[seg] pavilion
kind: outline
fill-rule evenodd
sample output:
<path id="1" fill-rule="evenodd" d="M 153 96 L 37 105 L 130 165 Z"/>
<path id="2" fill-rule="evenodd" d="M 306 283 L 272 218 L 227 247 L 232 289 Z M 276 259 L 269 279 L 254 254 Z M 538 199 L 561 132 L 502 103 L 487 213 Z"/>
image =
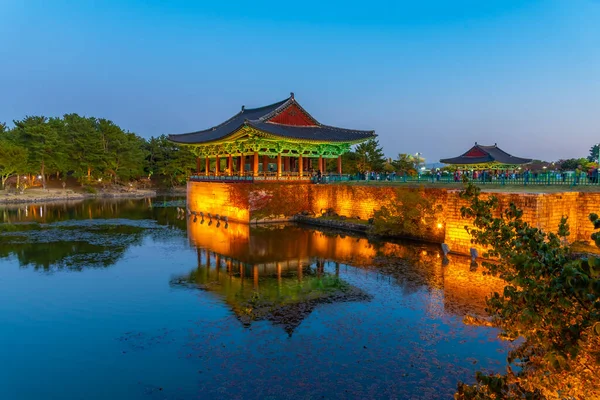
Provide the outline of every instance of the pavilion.
<path id="1" fill-rule="evenodd" d="M 443 159 L 440 160 L 441 163 L 452 165 L 461 169 L 478 170 L 515 170 L 525 164 L 530 163 L 532 159 L 517 157 L 509 154 L 498 147 L 496 143 L 492 146 L 479 145 L 476 141 L 475 145 L 465 153 L 458 157 Z"/>
<path id="2" fill-rule="evenodd" d="M 349 151 L 352 145 L 368 140 L 376 136 L 373 130 L 352 130 L 321 124 L 299 105 L 292 92 L 289 98 L 264 107 L 249 109 L 242 106 L 241 111 L 221 124 L 205 130 L 190 133 L 169 135 L 169 140 L 177 144 L 192 146 L 197 157 L 197 173 L 201 174 L 201 158 L 204 158 L 203 176 L 244 176 L 277 178 L 282 177 L 295 177 L 301 179 L 311 170 L 325 172 L 327 159 L 337 159 L 337 172 L 341 174 L 342 170 L 341 155 Z M 214 161 L 214 170 L 211 172 L 211 161 Z"/>

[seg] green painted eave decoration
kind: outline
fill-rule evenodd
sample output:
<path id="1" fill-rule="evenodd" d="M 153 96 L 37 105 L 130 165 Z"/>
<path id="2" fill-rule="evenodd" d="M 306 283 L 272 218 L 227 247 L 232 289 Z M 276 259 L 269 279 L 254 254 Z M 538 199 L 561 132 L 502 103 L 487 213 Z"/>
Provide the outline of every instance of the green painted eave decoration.
<path id="1" fill-rule="evenodd" d="M 503 164 L 492 162 L 493 163 L 473 164 L 453 164 L 452 167 L 463 170 L 516 170 L 523 167 L 520 165 L 515 165 Z"/>
<path id="2" fill-rule="evenodd" d="M 192 147 L 197 157 L 203 157 L 252 155 L 254 152 L 271 157 L 281 154 L 285 156 L 293 156 L 314 157 L 335 158 L 350 151 L 352 145 L 362 142 L 369 139 L 343 142 L 308 140 L 277 136 L 264 131 L 255 129 L 247 126 L 243 126 L 235 132 L 227 137 L 220 140 L 204 144 L 183 144 Z"/>
<path id="3" fill-rule="evenodd" d="M 317 143 L 299 142 L 270 138 L 250 134 L 232 141 L 199 145 L 187 145 L 192 147 L 196 156 L 203 157 L 253 155 L 256 151 L 260 155 L 265 155 L 271 157 L 275 157 L 279 154 L 286 156 L 320 157 L 327 158 L 335 158 L 349 151 L 351 147 L 352 143 Z"/>

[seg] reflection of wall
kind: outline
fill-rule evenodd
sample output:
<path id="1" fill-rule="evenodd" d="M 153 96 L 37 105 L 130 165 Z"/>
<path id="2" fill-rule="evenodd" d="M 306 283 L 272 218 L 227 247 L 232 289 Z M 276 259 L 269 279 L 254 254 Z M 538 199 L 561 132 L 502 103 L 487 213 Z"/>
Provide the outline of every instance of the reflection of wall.
<path id="1" fill-rule="evenodd" d="M 258 284 L 256 280 L 259 274 L 263 277 L 276 275 L 282 271 L 299 271 L 298 267 L 305 269 L 314 263 L 332 261 L 337 265 L 344 264 L 372 270 L 390 277 L 408 294 L 426 288 L 439 295 L 429 299 L 437 304 L 429 304 L 433 313 L 447 311 L 457 315 L 472 314 L 484 317 L 485 299 L 493 290 L 500 291 L 503 283 L 498 279 L 482 274 L 482 266 L 475 270 L 471 269 L 470 258 L 452 255 L 449 265 L 443 266 L 439 247 L 430 245 L 410 243 L 371 242 L 364 237 L 333 235 L 317 230 L 304 229 L 293 225 L 273 225 L 253 227 L 246 224 L 229 223 L 226 230 L 223 223 L 219 228 L 214 224 L 210 226 L 188 219 L 188 235 L 191 242 L 204 250 L 199 251 L 199 261 L 216 274 L 228 272 L 231 267 L 235 275 L 243 271 L 242 276 L 249 280 L 250 287 Z"/>
<path id="2" fill-rule="evenodd" d="M 455 314 L 466 314 L 462 311 L 467 310 L 472 314 L 479 316 L 486 316 L 485 307 L 485 299 L 489 296 L 491 292 L 497 292 L 502 293 L 504 286 L 504 282 L 499 278 L 483 274 L 484 267 L 478 266 L 475 271 L 471 265 L 471 258 L 456 255 L 451 257 L 450 263 L 443 269 L 444 305 L 444 309 Z"/>
<path id="3" fill-rule="evenodd" d="M 193 223 L 193 217 L 188 219 L 188 236 L 191 243 L 195 246 L 209 249 L 214 252 L 250 264 L 262 264 L 293 260 L 305 260 L 312 257 L 332 260 L 355 265 L 368 264 L 376 254 L 376 249 L 366 238 L 329 236 L 322 232 L 303 229 L 293 225 L 277 226 L 271 225 L 255 227 L 245 224 L 230 222 L 226 228 L 223 222 L 217 227 L 215 221 L 209 226 L 206 218 L 202 224 L 200 217 Z"/>
<path id="4" fill-rule="evenodd" d="M 215 252 L 237 258 L 235 255 L 246 252 L 246 250 L 249 246 L 250 227 L 246 224 L 229 223 L 225 228 L 226 223 L 221 222 L 219 228 L 216 221 L 210 222 L 208 218 L 202 219 L 198 216 L 195 223 L 193 217 L 188 219 L 188 226 L 187 230 L 190 243 L 197 247 L 206 247 L 210 248 Z"/>
<path id="5" fill-rule="evenodd" d="M 338 214 L 350 217 L 358 216 L 363 219 L 370 218 L 374 212 L 389 203 L 397 200 L 397 190 L 408 190 L 408 188 L 383 186 L 291 184 L 231 184 L 188 182 L 188 203 L 191 210 L 215 213 L 228 216 L 230 220 L 237 220 L 243 222 L 264 218 L 285 219 L 303 211 L 309 211 L 318 215 L 323 210 L 331 208 Z M 588 218 L 590 212 L 600 212 L 600 193 L 582 193 L 570 192 L 549 194 L 519 193 L 495 193 L 502 207 L 507 207 L 510 202 L 516 203 L 524 212 L 524 220 L 544 230 L 556 232 L 561 216 L 568 215 L 571 232 L 570 240 L 590 241 L 590 236 L 593 230 Z M 459 197 L 459 190 L 425 189 L 427 195 L 436 198 L 443 208 L 440 220 L 444 221 L 445 236 L 444 240 L 453 252 L 468 254 L 471 245 L 469 236 L 464 228 L 470 222 L 461 218 L 460 209 L 467 203 Z M 430 241 L 438 241 L 439 237 L 431 235 Z"/>

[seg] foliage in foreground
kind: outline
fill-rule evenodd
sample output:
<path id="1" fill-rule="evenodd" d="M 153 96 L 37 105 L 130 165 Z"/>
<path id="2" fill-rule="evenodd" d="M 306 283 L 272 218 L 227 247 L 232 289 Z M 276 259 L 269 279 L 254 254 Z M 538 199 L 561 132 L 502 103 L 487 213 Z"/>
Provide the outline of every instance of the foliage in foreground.
<path id="1" fill-rule="evenodd" d="M 472 218 L 474 228 L 466 227 L 474 243 L 490 249 L 483 256 L 497 258 L 499 262 L 483 262 L 488 272 L 505 280 L 506 286 L 503 293 L 494 293 L 488 300 L 488 309 L 493 321 L 502 331 L 502 335 L 509 340 L 519 339 L 518 344 L 509 354 L 507 372 L 503 375 L 476 374 L 476 385 L 459 384 L 456 399 L 520 398 L 531 399 L 554 398 L 600 398 L 600 259 L 593 257 L 574 257 L 564 239 L 570 234 L 566 218 L 562 219 L 557 234 L 544 232 L 523 221 L 523 213 L 513 204 L 501 211 L 496 197 L 481 199 L 478 187 L 469 185 L 461 196 L 471 203 L 461 209 L 463 217 Z M 600 228 L 600 219 L 593 213 L 590 218 L 596 229 Z M 600 245 L 600 236 L 597 232 L 591 237 Z"/>

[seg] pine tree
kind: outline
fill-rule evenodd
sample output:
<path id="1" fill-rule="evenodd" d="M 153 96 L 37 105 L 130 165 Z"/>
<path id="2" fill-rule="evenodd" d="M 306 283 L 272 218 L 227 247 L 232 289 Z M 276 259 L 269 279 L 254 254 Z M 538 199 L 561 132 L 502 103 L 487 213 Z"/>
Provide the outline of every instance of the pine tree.
<path id="1" fill-rule="evenodd" d="M 359 144 L 356 148 L 356 152 L 358 160 L 357 163 L 357 170 L 362 173 L 369 171 L 374 171 L 379 172 L 383 170 L 386 160 L 382 148 L 376 139 L 371 139 L 366 142 Z"/>

